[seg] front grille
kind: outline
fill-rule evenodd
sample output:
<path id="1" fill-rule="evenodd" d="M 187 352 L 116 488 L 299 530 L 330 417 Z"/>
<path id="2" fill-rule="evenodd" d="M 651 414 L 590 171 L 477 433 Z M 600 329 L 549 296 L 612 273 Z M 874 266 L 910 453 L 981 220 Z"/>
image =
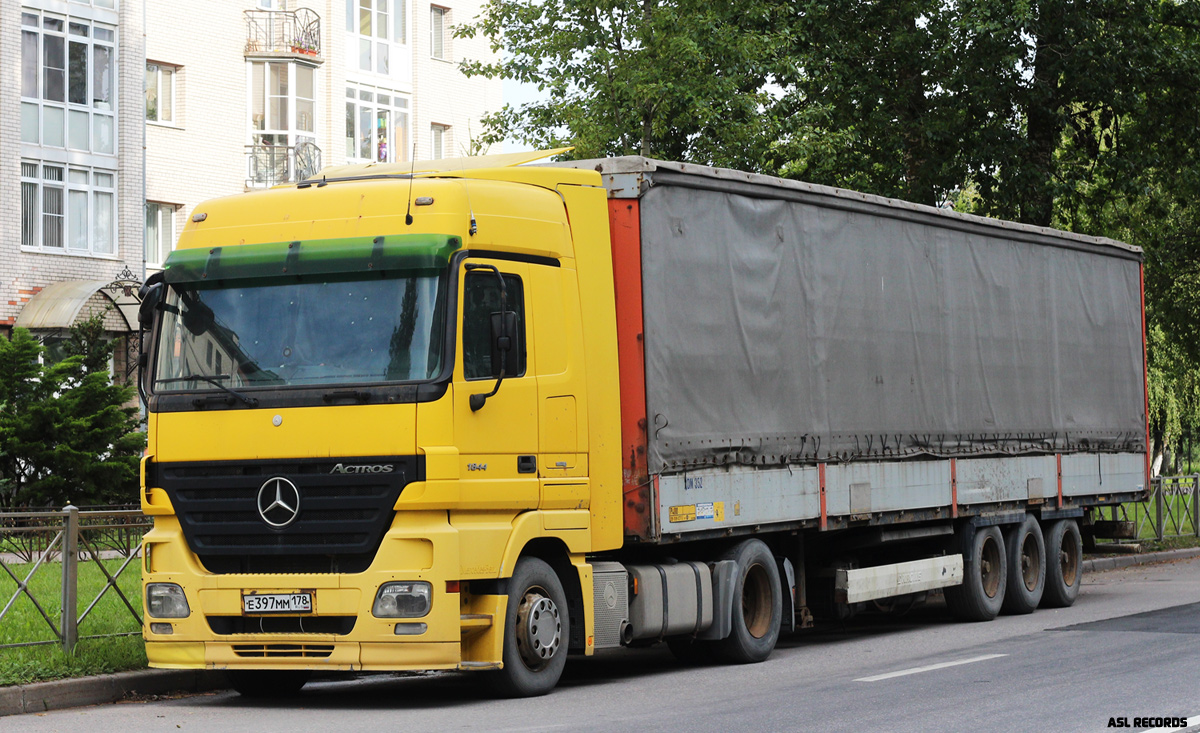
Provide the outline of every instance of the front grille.
<path id="1" fill-rule="evenodd" d="M 289 634 L 293 633 L 346 635 L 352 632 L 358 617 L 353 616 L 229 616 L 209 615 L 206 619 L 213 633 L 219 635 L 254 634 Z"/>
<path id="2" fill-rule="evenodd" d="M 306 658 L 326 658 L 332 655 L 334 645 L 308 644 L 235 644 L 232 649 L 238 657 L 263 658 L 299 657 Z"/>
<path id="3" fill-rule="evenodd" d="M 190 547 L 209 571 L 220 574 L 241 573 L 358 573 L 368 568 L 390 523 L 395 503 L 406 484 L 424 479 L 424 456 L 169 463 L 147 463 L 147 486 L 161 488 L 168 493 Z M 264 484 L 278 477 L 293 483 L 299 496 L 297 516 L 283 527 L 271 526 L 259 512 L 259 494 Z M 335 473 L 337 466 L 342 470 L 365 466 L 391 466 L 390 473 Z M 274 522 L 282 524 L 278 515 L 270 514 Z"/>

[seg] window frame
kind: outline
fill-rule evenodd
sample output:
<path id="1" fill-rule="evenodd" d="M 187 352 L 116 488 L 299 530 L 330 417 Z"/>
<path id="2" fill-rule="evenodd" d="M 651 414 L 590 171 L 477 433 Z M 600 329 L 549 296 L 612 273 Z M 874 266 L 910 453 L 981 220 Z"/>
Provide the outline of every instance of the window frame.
<path id="1" fill-rule="evenodd" d="M 505 374 L 505 379 L 521 378 L 528 374 L 528 353 L 527 340 L 528 332 L 525 284 L 521 276 L 515 273 L 501 271 L 500 275 L 504 278 L 506 288 L 507 306 L 510 311 L 517 313 L 518 333 L 514 335 L 519 346 L 519 371 L 515 374 Z M 499 374 L 491 371 L 483 376 L 471 376 L 468 371 L 467 338 L 467 310 L 469 306 L 468 289 L 472 282 L 490 283 L 494 286 L 496 274 L 490 271 L 466 271 L 463 285 L 462 310 L 458 325 L 461 334 L 462 350 L 462 372 L 464 381 L 471 382 L 497 379 Z M 516 290 L 520 300 L 514 305 L 512 301 L 513 289 L 509 284 L 514 281 L 517 285 Z M 486 329 L 490 339 L 490 319 Z M 490 343 L 487 352 L 489 361 L 491 357 Z"/>
<path id="2" fill-rule="evenodd" d="M 451 140 L 450 132 L 452 126 L 440 123 L 430 123 L 430 160 L 436 160 L 443 159 L 447 157 L 454 157 L 446 155 L 448 144 Z"/>
<path id="3" fill-rule="evenodd" d="M 22 6 L 21 11 L 20 75 L 21 143 L 27 149 L 31 146 L 63 153 L 78 153 L 116 158 L 119 152 L 119 29 L 117 23 L 89 17 L 88 8 L 79 8 L 83 13 L 78 15 Z M 61 44 L 61 67 L 48 65 L 49 55 L 55 52 L 47 44 L 47 39 L 56 39 L 55 45 Z M 47 94 L 47 88 L 56 76 L 61 80 L 62 99 Z M 81 135 L 73 134 L 78 121 L 84 122 Z M 32 90 L 26 85 L 32 67 Z M 105 63 L 104 74 L 98 71 L 101 58 Z M 82 101 L 72 100 L 77 93 L 82 95 Z M 102 10 L 89 15 L 112 14 Z M 82 49 L 82 57 L 76 57 L 77 49 Z"/>
<path id="4" fill-rule="evenodd" d="M 411 100 L 407 94 L 372 86 L 349 82 L 345 85 L 346 93 L 345 101 L 346 113 L 344 136 L 345 154 L 346 163 L 409 162 L 411 154 L 412 122 Z M 365 158 L 359 154 L 364 141 L 362 123 L 364 111 L 370 111 L 368 117 L 371 121 L 371 138 L 369 144 L 374 155 Z M 380 112 L 388 112 L 388 126 L 385 143 L 385 158 L 380 160 L 378 126 Z"/>
<path id="5" fill-rule="evenodd" d="M 150 117 L 149 98 L 150 87 L 147 79 L 145 90 L 147 96 L 146 101 L 145 120 L 150 123 L 176 127 L 179 126 L 178 115 L 178 86 L 177 82 L 180 66 L 159 62 L 147 60 L 146 65 L 146 73 L 148 78 L 152 73 L 155 81 L 154 88 L 157 100 L 156 111 L 157 117 Z M 166 119 L 162 118 L 161 113 L 163 96 L 169 96 L 171 117 Z M 164 90 L 163 80 L 165 76 L 163 72 L 169 70 L 169 90 Z"/>
<path id="6" fill-rule="evenodd" d="M 21 195 L 21 251 L 110 259 L 120 258 L 116 233 L 117 211 L 117 170 L 49 161 L 22 159 L 20 173 Z M 85 248 L 71 246 L 77 231 L 72 223 L 75 195 L 84 194 Z M 47 244 L 48 223 L 57 218 L 58 244 Z M 58 191 L 58 212 L 47 210 L 47 190 Z M 103 241 L 99 229 L 101 222 L 107 225 L 107 241 Z M 107 208 L 107 218 L 102 220 L 98 213 Z M 57 171 L 58 179 L 48 177 L 51 171 Z M 85 176 L 85 182 L 78 181 L 79 173 Z M 33 186 L 32 197 L 24 195 Z M 34 174 L 27 173 L 31 166 Z"/>
<path id="7" fill-rule="evenodd" d="M 449 7 L 430 4 L 430 58 L 441 61 L 451 61 L 451 55 L 449 49 L 448 36 L 446 32 L 449 24 L 451 10 Z"/>
<path id="8" fill-rule="evenodd" d="M 162 269 L 170 252 L 174 250 L 176 240 L 175 221 L 177 211 L 180 207 L 175 204 L 147 200 L 145 204 L 146 224 L 144 234 L 144 252 L 145 264 L 147 268 Z M 154 220 L 155 241 L 153 246 L 158 259 L 151 258 L 151 245 L 149 238 L 152 216 Z"/>

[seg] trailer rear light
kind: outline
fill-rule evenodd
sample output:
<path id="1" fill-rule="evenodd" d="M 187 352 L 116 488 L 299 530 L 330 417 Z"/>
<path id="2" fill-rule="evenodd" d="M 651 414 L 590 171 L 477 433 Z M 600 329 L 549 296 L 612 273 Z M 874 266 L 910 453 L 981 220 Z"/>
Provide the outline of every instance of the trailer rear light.
<path id="1" fill-rule="evenodd" d="M 389 582 L 381 586 L 374 602 L 372 613 L 376 618 L 417 618 L 425 616 L 430 612 L 432 588 L 430 583 L 422 581 L 413 582 Z"/>
<path id="2" fill-rule="evenodd" d="M 190 609 L 183 590 L 179 585 L 171 583 L 151 583 L 146 586 L 146 602 L 147 612 L 150 617 L 163 619 L 186 618 L 190 615 Z"/>

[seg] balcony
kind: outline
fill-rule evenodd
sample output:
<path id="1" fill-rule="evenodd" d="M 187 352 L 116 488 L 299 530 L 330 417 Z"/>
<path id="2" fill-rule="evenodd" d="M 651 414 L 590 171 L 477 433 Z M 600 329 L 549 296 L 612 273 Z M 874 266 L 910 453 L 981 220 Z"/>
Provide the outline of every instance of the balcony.
<path id="1" fill-rule="evenodd" d="M 321 32 L 319 15 L 310 9 L 302 8 L 294 11 L 249 10 L 244 12 L 247 24 L 246 57 L 276 57 L 297 58 L 321 64 Z"/>
<path id="2" fill-rule="evenodd" d="M 313 142 L 302 142 L 294 146 L 266 145 L 246 145 L 248 170 L 246 184 L 247 188 L 265 188 L 281 184 L 298 182 L 316 175 L 322 167 L 320 150 Z"/>

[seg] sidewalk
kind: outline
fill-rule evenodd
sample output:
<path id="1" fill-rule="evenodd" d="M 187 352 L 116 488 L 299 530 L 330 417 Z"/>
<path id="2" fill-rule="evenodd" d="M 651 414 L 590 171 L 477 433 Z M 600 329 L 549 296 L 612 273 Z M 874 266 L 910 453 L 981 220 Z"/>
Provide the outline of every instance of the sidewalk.
<path id="1" fill-rule="evenodd" d="M 139 670 L 92 677 L 61 680 L 0 688 L 0 716 L 28 713 L 113 702 L 133 696 L 156 695 L 171 693 L 194 693 L 225 688 L 225 684 L 222 673 L 205 670 Z M 1101 557 L 1084 560 L 1082 565 L 1085 572 L 1097 572 L 1137 565 L 1172 561 L 1200 556 L 1200 547 L 1139 554 Z"/>

